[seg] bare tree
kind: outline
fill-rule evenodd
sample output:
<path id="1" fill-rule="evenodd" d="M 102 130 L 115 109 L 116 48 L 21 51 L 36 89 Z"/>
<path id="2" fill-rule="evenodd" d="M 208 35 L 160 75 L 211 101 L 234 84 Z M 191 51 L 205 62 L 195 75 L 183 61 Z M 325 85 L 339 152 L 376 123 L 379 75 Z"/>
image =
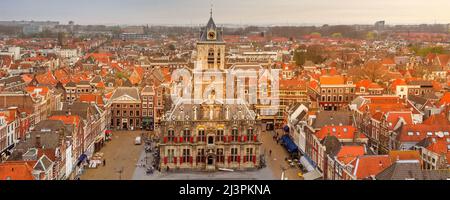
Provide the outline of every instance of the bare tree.
<path id="1" fill-rule="evenodd" d="M 388 75 L 388 69 L 379 62 L 375 61 L 367 61 L 363 66 L 359 67 L 353 67 L 348 70 L 348 75 L 352 77 L 353 79 L 357 81 L 362 80 L 369 80 L 373 82 L 380 82 L 384 81 L 389 78 Z"/>
<path id="2" fill-rule="evenodd" d="M 364 65 L 362 70 L 364 74 L 365 77 L 373 82 L 382 81 L 386 80 L 387 77 L 388 79 L 388 69 L 379 62 L 375 61 L 369 61 Z"/>

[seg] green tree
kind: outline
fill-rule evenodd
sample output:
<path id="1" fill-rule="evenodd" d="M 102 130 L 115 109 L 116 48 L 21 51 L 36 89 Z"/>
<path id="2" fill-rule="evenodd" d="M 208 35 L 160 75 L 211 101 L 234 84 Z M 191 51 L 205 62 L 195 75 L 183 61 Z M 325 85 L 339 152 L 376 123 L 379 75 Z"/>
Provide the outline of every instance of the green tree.
<path id="1" fill-rule="evenodd" d="M 378 35 L 374 32 L 371 31 L 366 34 L 366 39 L 370 40 L 374 40 L 377 36 Z"/>
<path id="2" fill-rule="evenodd" d="M 332 36 L 334 38 L 342 38 L 343 37 L 341 33 L 337 32 L 335 33 L 333 33 Z"/>
<path id="3" fill-rule="evenodd" d="M 121 79 L 126 78 L 127 80 L 128 76 L 128 75 L 122 72 L 117 72 L 116 75 L 117 78 Z"/>
<path id="4" fill-rule="evenodd" d="M 443 47 L 437 46 L 427 47 L 421 48 L 416 45 L 410 47 L 411 51 L 413 51 L 416 55 L 424 57 L 425 56 L 429 54 L 429 53 L 442 54 L 446 53 L 446 52 Z"/>
<path id="5" fill-rule="evenodd" d="M 310 35 L 318 37 L 321 37 L 321 33 L 317 32 L 312 32 Z"/>

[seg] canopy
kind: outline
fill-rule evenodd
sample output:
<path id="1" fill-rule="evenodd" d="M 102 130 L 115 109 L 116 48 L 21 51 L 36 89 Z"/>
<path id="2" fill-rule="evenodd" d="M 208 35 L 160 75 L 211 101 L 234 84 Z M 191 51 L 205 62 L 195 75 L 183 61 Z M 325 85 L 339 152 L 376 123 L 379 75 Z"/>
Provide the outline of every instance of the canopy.
<path id="1" fill-rule="evenodd" d="M 305 156 L 301 156 L 300 161 L 301 164 L 305 167 L 308 172 L 310 172 L 314 170 L 315 168 L 313 163 Z"/>
<path id="2" fill-rule="evenodd" d="M 78 162 L 77 166 L 81 166 L 80 165 L 83 161 L 87 159 L 87 155 L 85 154 L 81 154 L 78 160 Z"/>
<path id="3" fill-rule="evenodd" d="M 285 125 L 283 128 L 283 129 L 285 132 L 289 132 L 290 129 L 288 125 Z"/>
<path id="4" fill-rule="evenodd" d="M 322 178 L 322 174 L 316 169 L 303 175 L 304 180 L 315 180 L 320 179 Z"/>
<path id="5" fill-rule="evenodd" d="M 293 153 L 298 151 L 298 147 L 292 140 L 289 136 L 289 135 L 286 134 L 281 137 L 281 139 L 284 145 L 289 153 Z"/>

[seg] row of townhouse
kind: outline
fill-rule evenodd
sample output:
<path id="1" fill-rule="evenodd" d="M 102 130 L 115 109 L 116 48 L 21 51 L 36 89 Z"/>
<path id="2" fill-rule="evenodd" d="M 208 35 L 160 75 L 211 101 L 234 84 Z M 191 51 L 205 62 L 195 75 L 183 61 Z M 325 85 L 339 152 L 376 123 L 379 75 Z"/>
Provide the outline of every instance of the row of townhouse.
<path id="1" fill-rule="evenodd" d="M 90 157 L 103 146 L 106 131 L 109 126 L 110 117 L 108 105 L 100 105 L 93 101 L 61 102 L 63 96 L 61 92 L 54 88 L 43 86 L 27 86 L 24 93 L 1 93 L 0 98 L 3 98 L 2 106 L 16 106 L 0 111 L 0 145 L 2 152 L 2 161 L 11 162 L 24 162 L 29 164 L 28 160 L 24 160 L 23 157 L 34 152 L 46 152 L 46 159 L 41 155 L 35 156 L 30 160 L 37 161 L 43 158 L 47 164 L 46 169 L 51 166 L 52 170 L 51 175 L 43 176 L 34 176 L 33 180 L 50 179 L 73 179 L 82 172 L 83 164 Z"/>
<path id="2" fill-rule="evenodd" d="M 11 149 L 22 139 L 25 137 L 26 132 L 30 131 L 37 123 L 48 118 L 52 110 L 55 110 L 60 103 L 60 95 L 56 92 L 51 90 L 47 87 L 39 87 L 29 86 L 25 88 L 25 92 L 1 92 L 0 97 L 1 101 L 0 105 L 2 116 L 0 132 L 5 133 L 0 135 L 0 153 L 3 160 L 6 159 L 6 156 L 11 153 Z"/>
<path id="3" fill-rule="evenodd" d="M 359 96 L 349 106 L 357 125 L 357 128 L 369 138 L 369 147 L 375 152 L 381 154 L 386 154 L 395 147 L 395 139 L 398 131 L 403 125 L 410 124 L 417 124 L 422 122 L 423 118 L 422 112 L 417 109 L 400 98 L 396 96 Z"/>

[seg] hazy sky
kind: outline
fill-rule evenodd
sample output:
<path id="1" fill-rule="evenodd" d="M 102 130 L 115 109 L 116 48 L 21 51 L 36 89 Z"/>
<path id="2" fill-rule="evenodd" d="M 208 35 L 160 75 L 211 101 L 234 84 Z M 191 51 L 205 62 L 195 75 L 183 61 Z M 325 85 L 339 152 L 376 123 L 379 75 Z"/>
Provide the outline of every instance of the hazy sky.
<path id="1" fill-rule="evenodd" d="M 214 0 L 214 16 L 216 23 L 221 24 L 307 24 L 372 24 L 378 20 L 385 20 L 389 24 L 446 23 L 450 23 L 450 0 L 219 0 Z M 195 25 L 207 23 L 211 0 L 0 0 L 0 20 L 55 20 L 65 24 L 71 19 L 77 24 L 191 24 Z"/>

